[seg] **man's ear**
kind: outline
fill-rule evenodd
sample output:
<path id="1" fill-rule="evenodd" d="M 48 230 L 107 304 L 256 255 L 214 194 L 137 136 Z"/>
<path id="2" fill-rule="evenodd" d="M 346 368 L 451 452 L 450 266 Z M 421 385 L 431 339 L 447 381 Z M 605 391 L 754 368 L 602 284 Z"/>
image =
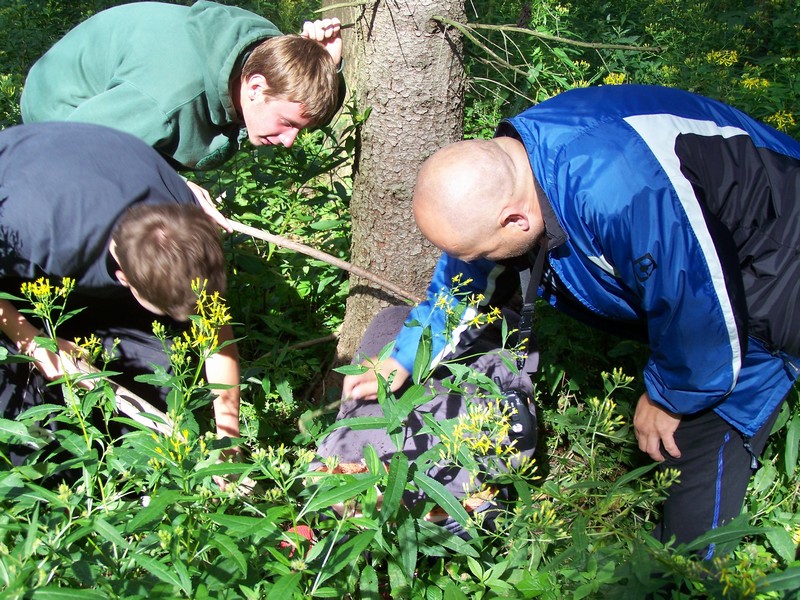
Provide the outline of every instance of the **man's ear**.
<path id="1" fill-rule="evenodd" d="M 260 74 L 253 74 L 243 81 L 242 85 L 248 100 L 253 101 L 262 97 L 268 89 L 266 78 Z"/>
<path id="2" fill-rule="evenodd" d="M 502 227 L 510 227 L 517 228 L 521 231 L 526 232 L 530 230 L 531 224 L 529 217 L 525 214 L 516 209 L 510 208 L 505 208 L 501 213 L 500 223 Z"/>

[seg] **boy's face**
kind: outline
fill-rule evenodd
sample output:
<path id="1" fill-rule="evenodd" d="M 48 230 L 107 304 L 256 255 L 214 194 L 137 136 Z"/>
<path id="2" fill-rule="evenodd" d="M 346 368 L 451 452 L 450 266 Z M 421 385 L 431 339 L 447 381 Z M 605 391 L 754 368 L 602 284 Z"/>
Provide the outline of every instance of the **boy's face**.
<path id="1" fill-rule="evenodd" d="M 252 76 L 248 82 L 242 82 L 240 103 L 242 115 L 251 143 L 256 146 L 267 145 L 282 145 L 286 147 L 291 147 L 300 131 L 310 125 L 311 121 L 303 115 L 302 104 L 282 99 L 268 99 L 263 93 L 268 89 L 262 76 Z"/>

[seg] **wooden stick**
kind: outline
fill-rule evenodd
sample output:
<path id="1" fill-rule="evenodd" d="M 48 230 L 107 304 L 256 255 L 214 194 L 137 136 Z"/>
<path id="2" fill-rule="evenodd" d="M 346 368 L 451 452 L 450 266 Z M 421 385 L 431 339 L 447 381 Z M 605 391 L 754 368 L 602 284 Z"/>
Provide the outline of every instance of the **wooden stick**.
<path id="1" fill-rule="evenodd" d="M 335 257 L 327 253 L 277 235 L 271 234 L 263 230 L 228 219 L 227 222 L 234 231 L 274 244 L 317 259 L 349 272 L 357 276 L 375 283 L 399 297 L 415 303 L 421 302 L 422 298 L 390 282 L 367 270 Z"/>

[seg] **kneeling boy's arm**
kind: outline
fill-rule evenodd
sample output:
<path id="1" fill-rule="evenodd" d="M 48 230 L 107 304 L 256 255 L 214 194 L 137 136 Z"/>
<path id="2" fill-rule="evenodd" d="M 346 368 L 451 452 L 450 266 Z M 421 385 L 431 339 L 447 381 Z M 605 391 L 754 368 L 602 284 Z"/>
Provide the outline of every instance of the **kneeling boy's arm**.
<path id="1" fill-rule="evenodd" d="M 215 390 L 217 397 L 214 401 L 214 411 L 218 436 L 238 438 L 240 433 L 239 422 L 240 375 L 238 350 L 235 343 L 231 343 L 223 348 L 207 360 L 205 364 L 206 378 L 210 384 L 229 386 L 224 389 Z M 220 344 L 233 339 L 232 329 L 228 324 L 220 328 L 219 339 Z"/>

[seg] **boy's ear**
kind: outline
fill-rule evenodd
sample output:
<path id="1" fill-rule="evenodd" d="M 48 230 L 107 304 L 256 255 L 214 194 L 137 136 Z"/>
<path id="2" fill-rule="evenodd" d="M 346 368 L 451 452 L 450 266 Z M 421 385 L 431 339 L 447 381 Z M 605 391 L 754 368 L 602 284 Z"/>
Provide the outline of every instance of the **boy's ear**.
<path id="1" fill-rule="evenodd" d="M 121 285 L 127 288 L 130 288 L 130 285 L 124 272 L 120 269 L 116 269 L 114 272 L 114 275 Z M 109 251 L 113 259 L 119 264 L 119 261 L 116 250 L 116 243 L 112 240 L 109 246 Z"/>
<path id="2" fill-rule="evenodd" d="M 131 288 L 130 287 L 129 281 L 128 281 L 126 276 L 123 271 L 119 269 L 115 271 L 115 275 L 118 281 L 119 281 L 121 285 L 127 288 Z"/>
<path id="3" fill-rule="evenodd" d="M 262 74 L 252 74 L 242 83 L 248 99 L 252 101 L 264 95 L 268 87 L 266 79 Z"/>

